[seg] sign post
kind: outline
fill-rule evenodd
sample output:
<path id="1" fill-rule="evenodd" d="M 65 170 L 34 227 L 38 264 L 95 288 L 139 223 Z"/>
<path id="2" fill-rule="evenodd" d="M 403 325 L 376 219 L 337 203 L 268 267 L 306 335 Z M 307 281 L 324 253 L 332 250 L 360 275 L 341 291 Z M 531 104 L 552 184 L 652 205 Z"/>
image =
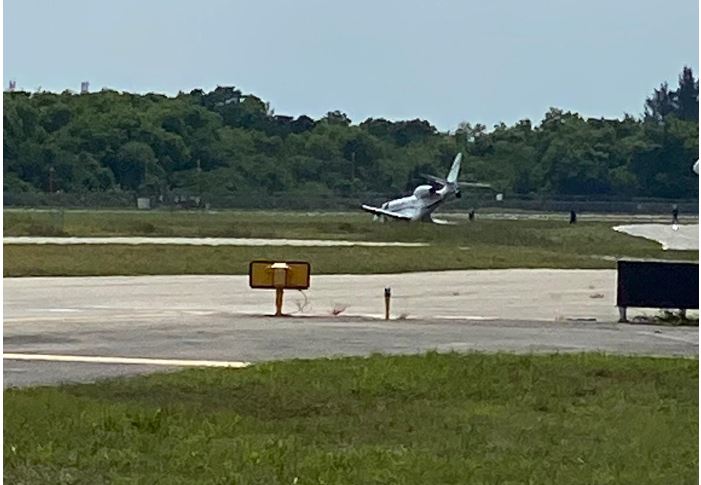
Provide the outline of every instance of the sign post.
<path id="1" fill-rule="evenodd" d="M 384 290 L 385 310 L 385 320 L 389 320 L 390 316 L 390 308 L 391 288 L 387 286 Z"/>
<path id="2" fill-rule="evenodd" d="M 275 302 L 276 308 L 275 316 L 282 316 L 283 294 L 287 278 L 287 272 L 290 267 L 285 263 L 275 263 L 270 266 L 270 268 L 273 272 L 273 285 L 276 291 L 276 298 Z"/>

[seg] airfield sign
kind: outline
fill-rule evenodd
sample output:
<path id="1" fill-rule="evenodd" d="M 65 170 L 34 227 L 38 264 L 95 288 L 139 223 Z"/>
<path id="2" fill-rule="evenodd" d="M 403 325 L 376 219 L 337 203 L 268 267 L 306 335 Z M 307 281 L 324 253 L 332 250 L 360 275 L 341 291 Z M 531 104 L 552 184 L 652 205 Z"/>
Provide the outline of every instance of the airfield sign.
<path id="1" fill-rule="evenodd" d="M 308 289 L 310 285 L 310 265 L 308 262 L 292 261 L 268 261 L 261 260 L 257 261 L 252 261 L 249 266 L 249 287 L 259 289 L 274 289 L 278 288 L 287 289 Z"/>
<path id="2" fill-rule="evenodd" d="M 307 262 L 291 261 L 293 262 L 270 261 L 252 261 L 249 266 L 249 285 L 251 288 L 270 289 L 276 289 L 276 298 L 275 303 L 276 309 L 275 316 L 282 316 L 283 293 L 284 289 L 296 289 L 300 290 L 309 288 L 310 282 L 310 264 Z"/>

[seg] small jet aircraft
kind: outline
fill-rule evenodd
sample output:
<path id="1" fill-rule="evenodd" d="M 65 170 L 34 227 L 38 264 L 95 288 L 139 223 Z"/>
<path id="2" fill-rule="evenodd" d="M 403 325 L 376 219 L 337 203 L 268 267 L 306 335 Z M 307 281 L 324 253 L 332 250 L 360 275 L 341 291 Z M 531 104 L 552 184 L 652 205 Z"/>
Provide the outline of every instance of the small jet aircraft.
<path id="1" fill-rule="evenodd" d="M 444 202 L 452 196 L 461 198 L 460 186 L 483 187 L 490 189 L 489 185 L 477 183 L 466 183 L 457 181 L 460 169 L 462 154 L 458 153 L 454 160 L 446 179 L 429 175 L 423 175 L 430 183 L 416 187 L 412 195 L 405 197 L 388 201 L 382 204 L 380 208 L 362 204 L 362 209 L 375 215 L 375 219 L 383 220 L 387 218 L 409 221 L 417 221 L 432 222 L 440 224 L 451 224 L 447 221 L 433 218 L 432 213 Z"/>

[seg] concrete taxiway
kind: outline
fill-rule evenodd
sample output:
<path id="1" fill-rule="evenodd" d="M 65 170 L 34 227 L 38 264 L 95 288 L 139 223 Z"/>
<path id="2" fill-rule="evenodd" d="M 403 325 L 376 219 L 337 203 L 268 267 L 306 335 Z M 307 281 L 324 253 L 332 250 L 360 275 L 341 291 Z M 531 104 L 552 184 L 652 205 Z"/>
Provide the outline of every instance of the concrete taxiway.
<path id="1" fill-rule="evenodd" d="M 410 353 L 434 350 L 469 350 L 531 352 L 554 351 L 568 352 L 593 350 L 627 354 L 698 356 L 698 328 L 616 324 L 617 312 L 614 304 L 615 272 L 608 270 L 494 270 L 437 272 L 390 275 L 348 275 L 312 276 L 312 287 L 305 294 L 286 292 L 284 311 L 295 316 L 279 319 L 263 316 L 273 311 L 273 292 L 265 290 L 250 290 L 245 276 L 173 276 L 57 278 L 5 278 L 4 283 L 4 386 L 50 384 L 66 381 L 89 381 L 104 377 L 156 371 L 190 365 L 189 361 L 227 362 L 236 365 L 273 359 L 365 355 L 373 352 Z M 383 321 L 383 288 L 392 287 L 392 321 Z M 27 354 L 47 356 L 41 360 L 23 360 Z M 138 358 L 159 361 L 129 361 Z"/>
<path id="2" fill-rule="evenodd" d="M 634 224 L 615 226 L 614 230 L 634 236 L 641 237 L 659 242 L 662 246 L 662 250 L 699 250 L 699 224 L 674 225 L 670 224 L 651 223 L 649 224 Z"/>

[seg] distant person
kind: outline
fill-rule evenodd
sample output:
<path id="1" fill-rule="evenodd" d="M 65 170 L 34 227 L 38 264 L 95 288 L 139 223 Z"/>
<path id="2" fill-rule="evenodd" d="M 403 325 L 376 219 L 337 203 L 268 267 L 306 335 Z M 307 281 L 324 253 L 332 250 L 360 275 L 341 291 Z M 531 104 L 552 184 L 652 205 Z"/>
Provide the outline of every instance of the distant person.
<path id="1" fill-rule="evenodd" d="M 570 216 L 569 223 L 571 224 L 575 224 L 577 221 L 577 216 L 575 211 L 573 210 L 570 211 Z"/>
<path id="2" fill-rule="evenodd" d="M 677 204 L 674 204 L 672 208 L 673 224 L 678 226 L 679 222 L 678 218 L 679 212 Z"/>
<path id="3" fill-rule="evenodd" d="M 469 221 L 474 221 L 475 217 L 475 210 L 473 209 L 471 209 L 468 214 L 468 217 Z"/>

